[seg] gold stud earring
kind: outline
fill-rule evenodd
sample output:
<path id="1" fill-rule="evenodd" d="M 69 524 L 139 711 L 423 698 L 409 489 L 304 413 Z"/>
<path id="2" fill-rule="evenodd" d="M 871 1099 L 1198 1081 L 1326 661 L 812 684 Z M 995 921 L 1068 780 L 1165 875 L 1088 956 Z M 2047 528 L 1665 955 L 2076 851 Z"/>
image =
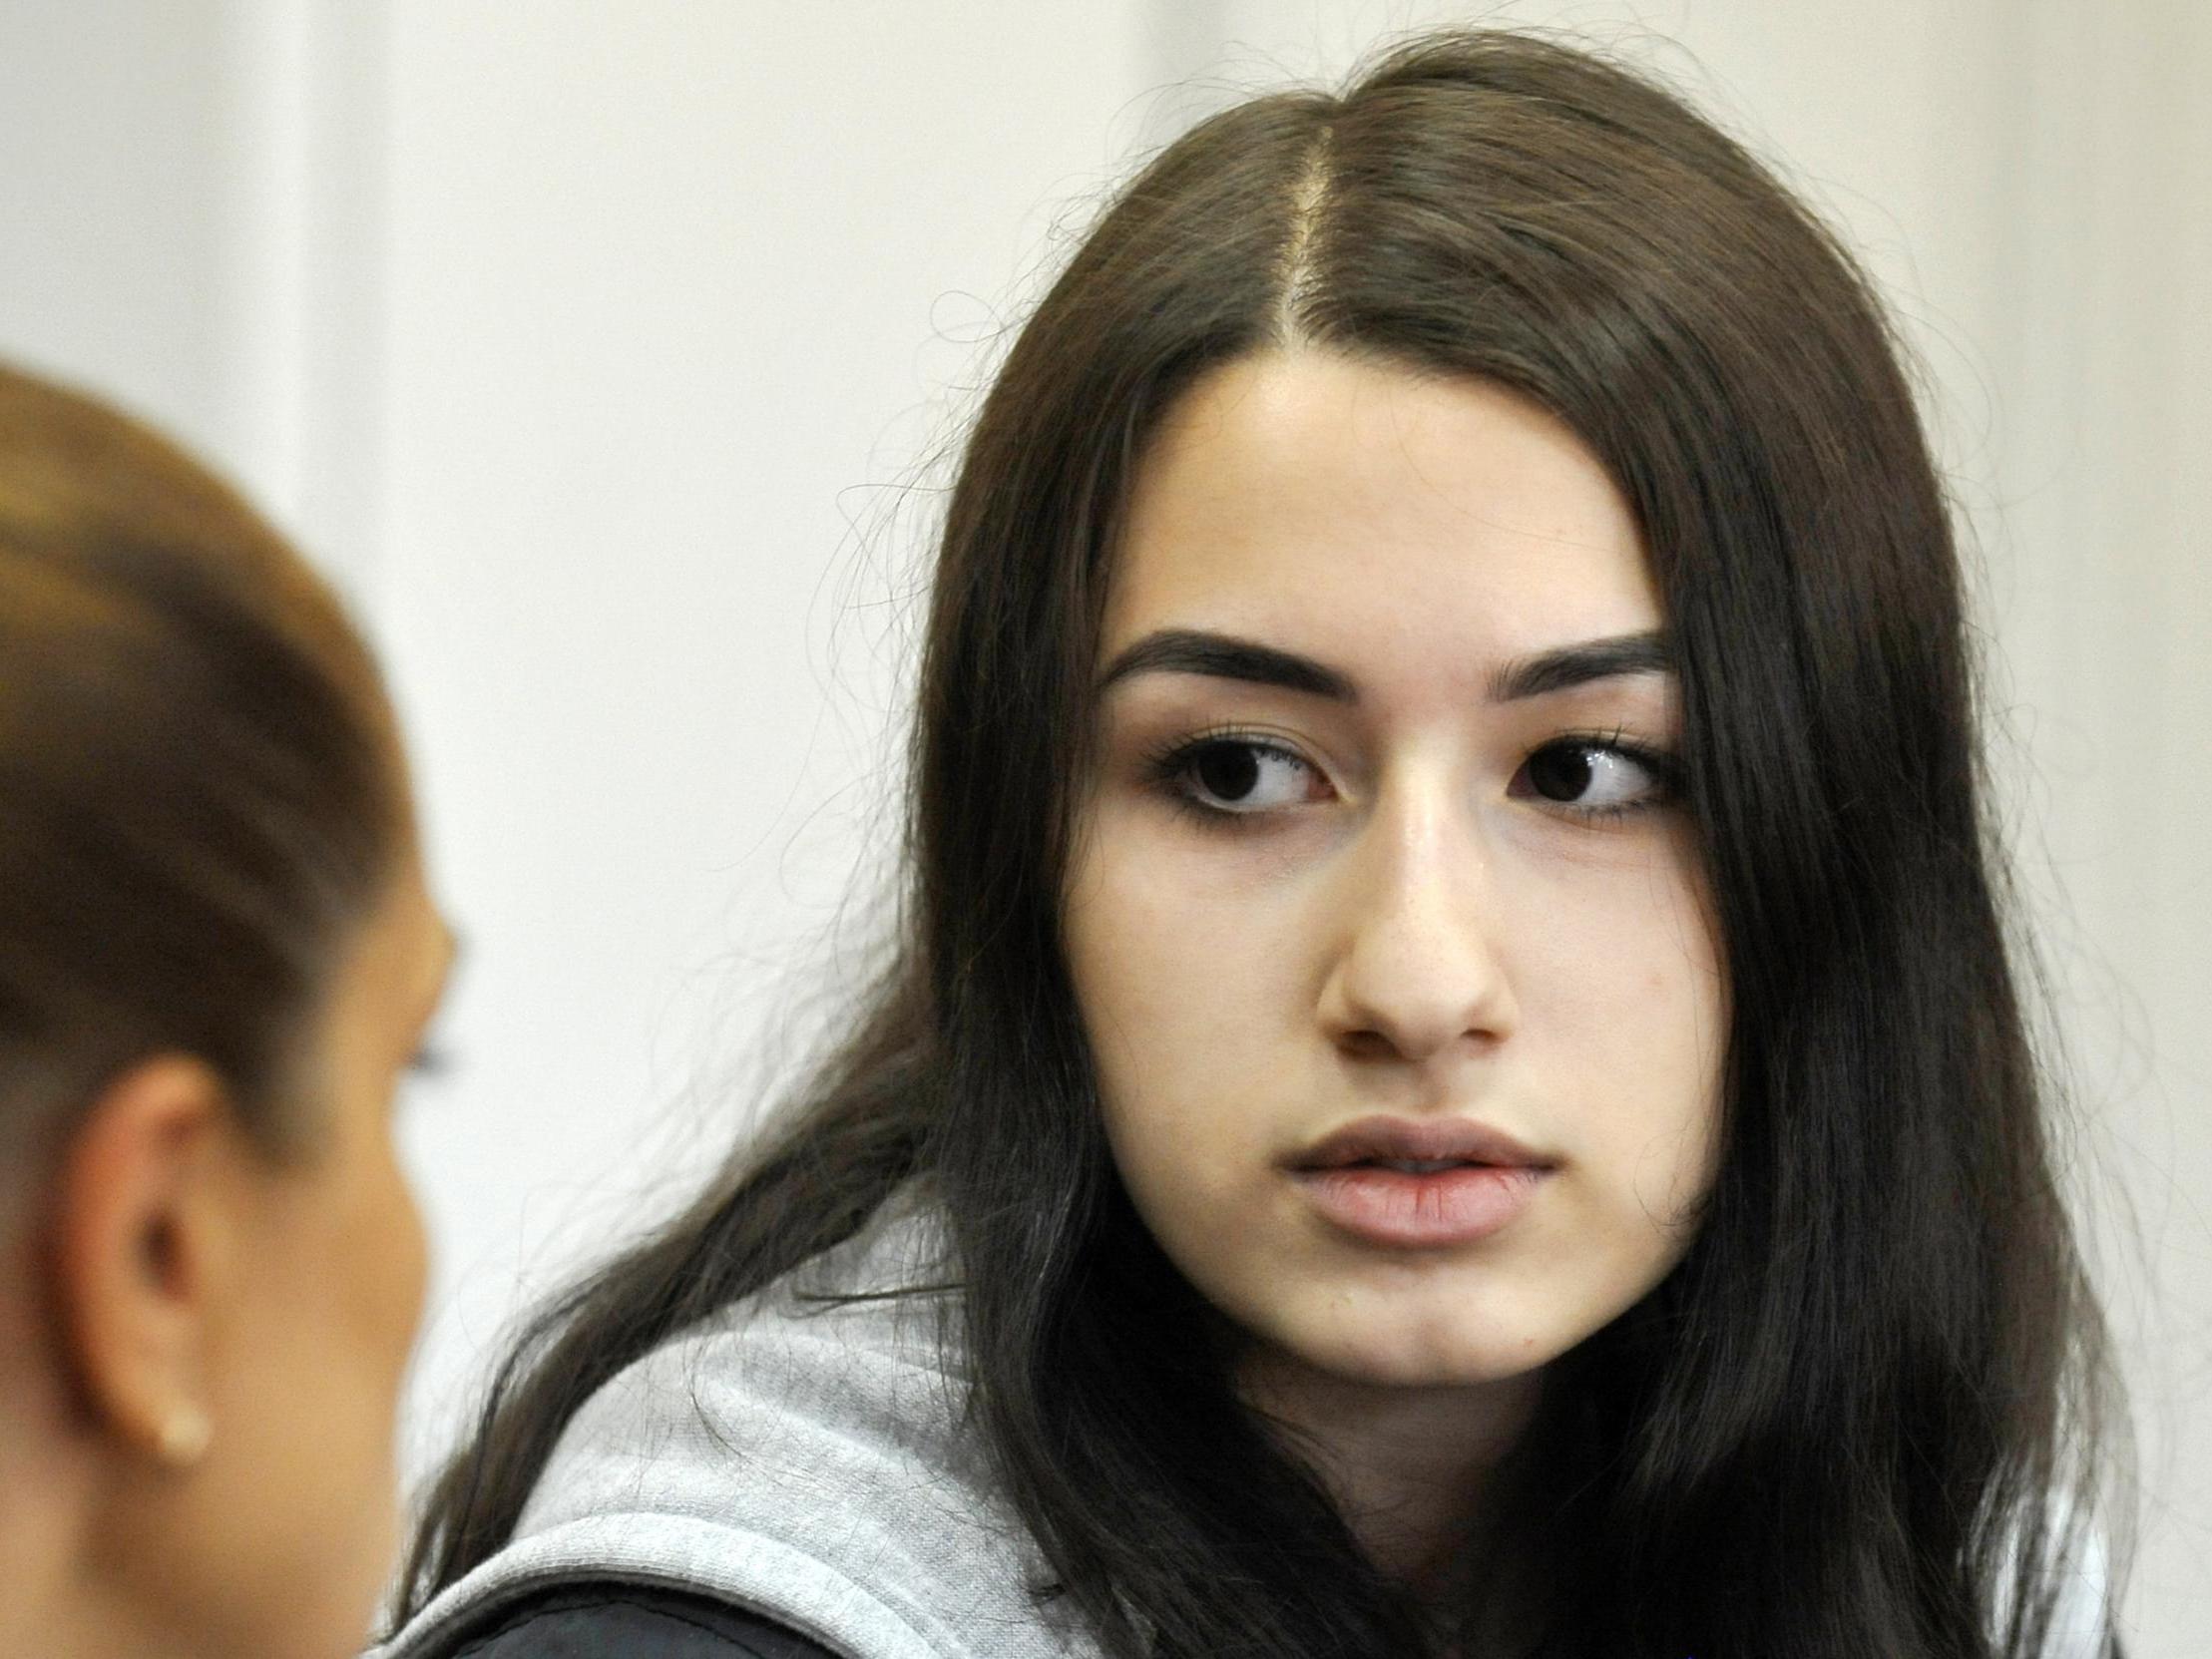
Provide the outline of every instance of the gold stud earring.
<path id="1" fill-rule="evenodd" d="M 185 1407 L 171 1414 L 160 1429 L 158 1450 L 161 1459 L 174 1467 L 183 1468 L 195 1465 L 206 1453 L 213 1440 L 213 1426 L 207 1415 L 197 1408 Z"/>

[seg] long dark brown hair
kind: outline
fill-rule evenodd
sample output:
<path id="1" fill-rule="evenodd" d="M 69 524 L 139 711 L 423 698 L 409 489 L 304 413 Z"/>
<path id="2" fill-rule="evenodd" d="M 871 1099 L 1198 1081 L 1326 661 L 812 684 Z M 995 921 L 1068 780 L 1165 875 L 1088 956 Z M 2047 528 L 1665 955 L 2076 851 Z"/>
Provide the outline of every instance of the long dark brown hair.
<path id="1" fill-rule="evenodd" d="M 165 1052 L 193 1053 L 216 1069 L 242 1124 L 273 1155 L 310 1151 L 318 1116 L 306 1108 L 305 1048 L 335 963 L 395 866 L 406 819 L 388 709 L 373 664 L 328 588 L 231 489 L 158 434 L 91 398 L 0 365 L 0 1223 L 20 1223 L 44 1172 L 104 1083 L 137 1061 Z"/>
<path id="2" fill-rule="evenodd" d="M 1545 1432 L 1559 1455 L 1519 1521 L 1552 1591 L 1538 1617 L 1544 1654 L 1611 1659 L 1982 1659 L 2032 1654 L 2086 1518 L 2101 1367 L 2097 1324 L 2048 1166 L 2043 1105 L 1997 903 L 1952 525 L 1891 329 L 1852 260 L 1758 163 L 1664 89 L 1574 49 L 1509 33 L 1430 36 L 1386 55 L 1340 96 L 1295 91 L 1244 102 L 1176 141 L 1118 197 L 1020 334 L 981 409 L 949 507 L 931 601 L 914 739 L 906 927 L 849 1042 L 763 1142 L 691 1212 L 555 1303 L 505 1363 L 474 1435 L 432 1493 L 405 1583 L 411 1609 L 501 1547 L 562 1427 L 587 1395 L 646 1351 L 850 1233 L 902 1181 L 926 1173 L 944 1196 L 963 1266 L 974 1423 L 1055 1574 L 1115 1655 L 1400 1656 L 1427 1650 L 1409 1598 L 1366 1564 L 1315 1478 L 1241 1408 L 1198 1331 L 1205 1311 L 1137 1224 L 1108 1157 L 1059 935 L 1063 873 L 1090 740 L 1098 622 L 1131 474 L 1162 414 L 1203 370 L 1256 351 L 1327 350 L 1505 385 L 1557 415 L 1607 468 L 1639 516 L 1682 670 L 1686 780 L 1733 987 L 1722 1171 L 1694 1245 L 1663 1286 L 1562 1364 Z"/>

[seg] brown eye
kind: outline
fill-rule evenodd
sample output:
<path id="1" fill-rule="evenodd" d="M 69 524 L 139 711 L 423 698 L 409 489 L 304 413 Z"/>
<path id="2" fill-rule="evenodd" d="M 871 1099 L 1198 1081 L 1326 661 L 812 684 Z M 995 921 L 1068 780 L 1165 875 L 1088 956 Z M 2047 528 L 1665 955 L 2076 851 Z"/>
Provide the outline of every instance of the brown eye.
<path id="1" fill-rule="evenodd" d="M 1309 796 L 1315 773 L 1312 767 L 1294 752 L 1275 744 L 1241 739 L 1219 738 L 1203 740 L 1184 750 L 1176 767 L 1177 787 L 1194 805 L 1213 812 L 1246 814 L 1297 804 Z"/>
<path id="2" fill-rule="evenodd" d="M 1528 756 L 1509 788 L 1509 794 L 1535 798 L 1589 814 L 1620 812 L 1658 804 L 1666 795 L 1665 768 L 1659 760 L 1618 743 L 1583 740 L 1563 740 L 1546 744 Z"/>
<path id="3" fill-rule="evenodd" d="M 1250 744 L 1224 743 L 1207 744 L 1193 759 L 1193 775 L 1202 790 L 1222 803 L 1241 802 L 1259 783 L 1260 767 L 1256 752 Z"/>
<path id="4" fill-rule="evenodd" d="M 1530 782 L 1537 793 L 1548 799 L 1562 803 L 1575 803 L 1590 786 L 1593 770 L 1591 748 L 1579 745 L 1553 744 L 1538 751 L 1527 762 Z"/>

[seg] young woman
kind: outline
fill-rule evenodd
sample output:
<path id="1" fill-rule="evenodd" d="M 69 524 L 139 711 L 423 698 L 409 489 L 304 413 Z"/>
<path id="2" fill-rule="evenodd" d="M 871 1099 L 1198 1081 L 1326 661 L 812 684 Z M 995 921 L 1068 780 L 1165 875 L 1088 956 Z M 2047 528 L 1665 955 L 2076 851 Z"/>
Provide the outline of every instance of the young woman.
<path id="1" fill-rule="evenodd" d="M 1020 335 L 979 417 L 945 527 L 919 691 L 905 932 L 850 1040 L 776 1132 L 690 1213 L 561 1301 L 504 1369 L 480 1427 L 430 1498 L 393 1656 L 691 1655 L 1540 1655 L 1597 1659 L 2075 1659 L 2108 1649 L 2092 1548 L 2097 1329 L 2054 1189 L 1986 835 L 1953 533 L 1890 332 L 1851 262 L 1759 165 L 1661 89 L 1556 44 L 1483 33 L 1429 39 L 1389 55 L 1342 96 L 1271 95 L 1203 123 L 1127 187 Z"/>
<path id="2" fill-rule="evenodd" d="M 421 1304 L 423 1234 L 392 1153 L 390 1098 L 438 996 L 451 945 L 425 889 L 393 724 L 370 660 L 326 589 L 242 502 L 164 440 L 92 401 L 0 368 L 0 1652 L 52 1659 L 308 1659 L 356 1651 L 388 1567 L 395 1526 L 392 1407 Z"/>

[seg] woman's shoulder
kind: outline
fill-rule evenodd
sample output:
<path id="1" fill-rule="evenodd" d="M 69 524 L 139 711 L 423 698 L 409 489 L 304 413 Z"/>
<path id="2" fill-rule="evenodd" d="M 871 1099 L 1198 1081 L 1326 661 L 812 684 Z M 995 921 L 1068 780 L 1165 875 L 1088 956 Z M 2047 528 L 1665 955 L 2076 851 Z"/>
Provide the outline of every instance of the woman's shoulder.
<path id="1" fill-rule="evenodd" d="M 510 1605 L 465 1635 L 452 1650 L 450 1659 L 837 1659 L 831 1650 L 774 1621 L 705 1596 L 671 1588 L 611 1581 L 555 1585 Z"/>

